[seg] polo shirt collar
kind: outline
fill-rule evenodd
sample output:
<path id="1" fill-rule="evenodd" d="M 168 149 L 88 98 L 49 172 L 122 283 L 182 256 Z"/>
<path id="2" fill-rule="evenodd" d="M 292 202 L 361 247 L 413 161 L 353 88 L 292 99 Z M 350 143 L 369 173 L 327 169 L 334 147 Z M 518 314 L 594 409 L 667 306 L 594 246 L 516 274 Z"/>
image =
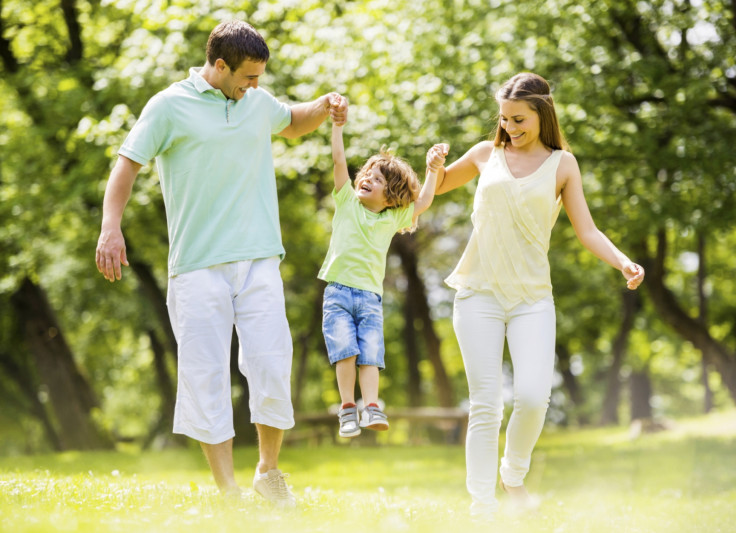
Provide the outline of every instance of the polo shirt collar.
<path id="1" fill-rule="evenodd" d="M 209 84 L 199 73 L 202 67 L 192 67 L 189 71 L 191 79 L 195 87 L 199 93 L 203 93 L 209 90 L 217 90 Z"/>

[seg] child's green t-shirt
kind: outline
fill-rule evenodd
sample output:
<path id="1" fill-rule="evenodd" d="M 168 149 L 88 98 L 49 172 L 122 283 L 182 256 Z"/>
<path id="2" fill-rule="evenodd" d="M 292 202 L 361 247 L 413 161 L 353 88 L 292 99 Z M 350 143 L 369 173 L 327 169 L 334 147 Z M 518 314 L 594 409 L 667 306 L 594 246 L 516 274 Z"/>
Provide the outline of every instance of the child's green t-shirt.
<path id="1" fill-rule="evenodd" d="M 382 295 L 387 252 L 393 237 L 397 231 L 411 226 L 414 210 L 414 202 L 405 208 L 386 209 L 379 213 L 372 212 L 361 204 L 353 188 L 352 183 L 348 182 L 337 192 L 333 189 L 332 195 L 335 200 L 336 208 L 332 223 L 333 230 L 328 252 L 318 276 L 322 280 L 329 282 L 336 282 L 347 286 L 369 291 Z"/>

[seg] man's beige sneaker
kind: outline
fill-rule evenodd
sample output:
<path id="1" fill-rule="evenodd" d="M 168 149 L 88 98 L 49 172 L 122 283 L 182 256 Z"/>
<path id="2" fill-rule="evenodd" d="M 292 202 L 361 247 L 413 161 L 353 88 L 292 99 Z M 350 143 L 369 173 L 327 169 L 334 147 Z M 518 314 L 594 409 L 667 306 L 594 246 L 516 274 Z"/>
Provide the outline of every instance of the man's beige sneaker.
<path id="1" fill-rule="evenodd" d="M 253 482 L 253 486 L 255 491 L 276 506 L 286 508 L 294 508 L 296 505 L 296 499 L 285 480 L 289 475 L 283 473 L 278 469 L 269 470 L 266 474 L 262 475 L 256 470 Z"/>

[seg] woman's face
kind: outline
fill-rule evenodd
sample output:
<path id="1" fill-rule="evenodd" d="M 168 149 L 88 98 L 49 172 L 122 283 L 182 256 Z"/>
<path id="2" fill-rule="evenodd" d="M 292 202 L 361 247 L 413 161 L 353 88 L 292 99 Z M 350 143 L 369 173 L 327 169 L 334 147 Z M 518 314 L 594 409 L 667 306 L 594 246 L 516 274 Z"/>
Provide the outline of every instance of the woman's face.
<path id="1" fill-rule="evenodd" d="M 502 100 L 500 104 L 499 114 L 501 127 L 508 133 L 511 139 L 511 143 L 514 148 L 530 148 L 539 143 L 540 127 L 539 117 L 536 111 L 530 107 L 527 103 L 521 100 Z"/>

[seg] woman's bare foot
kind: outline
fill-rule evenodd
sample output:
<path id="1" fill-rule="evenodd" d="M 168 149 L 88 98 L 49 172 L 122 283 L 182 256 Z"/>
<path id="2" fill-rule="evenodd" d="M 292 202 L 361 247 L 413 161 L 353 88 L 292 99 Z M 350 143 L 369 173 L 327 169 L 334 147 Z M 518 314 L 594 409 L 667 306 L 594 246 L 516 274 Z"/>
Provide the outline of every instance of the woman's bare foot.
<path id="1" fill-rule="evenodd" d="M 520 510 L 533 510 L 539 507 L 539 502 L 530 496 L 525 486 L 523 485 L 512 487 L 505 485 L 503 481 L 499 479 L 500 486 L 509 497 L 510 500 L 515 507 Z"/>

